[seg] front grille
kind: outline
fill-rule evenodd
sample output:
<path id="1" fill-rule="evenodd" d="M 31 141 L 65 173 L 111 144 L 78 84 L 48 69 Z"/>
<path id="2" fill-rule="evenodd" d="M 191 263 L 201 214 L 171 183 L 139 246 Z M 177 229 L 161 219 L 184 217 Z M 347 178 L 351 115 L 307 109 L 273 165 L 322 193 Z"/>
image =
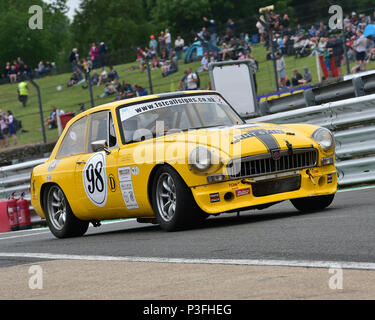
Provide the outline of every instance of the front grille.
<path id="1" fill-rule="evenodd" d="M 317 150 L 313 148 L 295 149 L 291 152 L 287 150 L 280 151 L 279 158 L 275 161 L 269 153 L 260 155 L 246 157 L 232 160 L 228 163 L 227 168 L 230 179 L 235 179 L 247 177 L 252 177 L 261 175 L 270 174 L 293 170 L 308 168 L 316 166 L 318 155 Z"/>

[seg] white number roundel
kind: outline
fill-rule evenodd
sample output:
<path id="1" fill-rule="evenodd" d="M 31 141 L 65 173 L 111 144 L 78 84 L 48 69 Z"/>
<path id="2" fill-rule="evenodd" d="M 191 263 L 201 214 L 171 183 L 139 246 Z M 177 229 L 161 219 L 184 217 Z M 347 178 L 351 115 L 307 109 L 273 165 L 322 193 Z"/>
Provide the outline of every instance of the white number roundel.
<path id="1" fill-rule="evenodd" d="M 95 154 L 91 157 L 87 161 L 83 171 L 83 182 L 86 194 L 93 203 L 97 206 L 101 207 L 105 205 L 107 200 L 107 185 L 106 168 L 105 153 L 101 152 Z"/>

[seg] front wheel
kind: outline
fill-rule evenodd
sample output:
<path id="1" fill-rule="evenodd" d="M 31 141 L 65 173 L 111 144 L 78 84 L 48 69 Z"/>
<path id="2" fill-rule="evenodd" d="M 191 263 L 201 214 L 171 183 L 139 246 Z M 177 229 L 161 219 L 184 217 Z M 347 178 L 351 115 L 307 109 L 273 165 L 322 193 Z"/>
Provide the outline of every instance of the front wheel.
<path id="1" fill-rule="evenodd" d="M 316 196 L 303 198 L 293 199 L 291 201 L 294 207 L 298 210 L 305 213 L 306 212 L 311 212 L 323 210 L 331 204 L 334 198 L 335 194 L 331 194 L 333 195 Z"/>
<path id="2" fill-rule="evenodd" d="M 155 175 L 152 187 L 152 202 L 157 221 L 161 228 L 167 231 L 175 231 L 188 228 L 196 225 L 203 221 L 208 215 L 199 208 L 194 199 L 191 191 L 176 171 L 172 167 L 164 166 L 158 169 Z"/>
<path id="3" fill-rule="evenodd" d="M 90 222 L 80 220 L 74 215 L 66 197 L 64 193 L 61 188 L 57 185 L 53 185 L 48 188 L 44 194 L 44 206 L 46 213 L 46 218 L 47 224 L 51 232 L 58 238 L 64 238 L 82 236 L 87 230 Z"/>

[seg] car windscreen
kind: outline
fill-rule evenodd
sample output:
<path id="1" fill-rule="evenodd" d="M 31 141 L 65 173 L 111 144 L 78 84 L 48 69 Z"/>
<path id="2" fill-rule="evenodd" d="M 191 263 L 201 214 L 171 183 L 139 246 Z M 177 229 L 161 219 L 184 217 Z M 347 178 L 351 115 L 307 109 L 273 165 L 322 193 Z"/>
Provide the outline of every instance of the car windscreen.
<path id="1" fill-rule="evenodd" d="M 181 131 L 220 126 L 231 126 L 244 123 L 243 121 L 227 103 L 218 94 L 210 94 L 208 95 L 186 96 L 159 100 L 151 101 L 144 103 L 121 107 L 119 111 L 121 122 L 121 126 L 125 139 L 125 143 L 135 142 Z"/>

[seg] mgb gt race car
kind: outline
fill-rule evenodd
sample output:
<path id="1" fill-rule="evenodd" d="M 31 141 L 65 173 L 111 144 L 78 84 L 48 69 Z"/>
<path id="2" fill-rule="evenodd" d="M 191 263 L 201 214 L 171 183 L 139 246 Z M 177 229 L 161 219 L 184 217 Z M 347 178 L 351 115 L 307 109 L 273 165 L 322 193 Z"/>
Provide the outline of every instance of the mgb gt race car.
<path id="1" fill-rule="evenodd" d="M 102 220 L 125 218 L 138 218 L 138 222 L 150 222 L 159 224 L 163 230 L 171 231 L 191 227 L 202 221 L 210 215 L 253 209 L 262 209 L 288 199 L 300 211 L 314 211 L 323 209 L 331 204 L 337 189 L 337 177 L 334 162 L 334 139 L 330 131 L 324 128 L 306 124 L 290 124 L 286 126 L 258 123 L 246 123 L 218 92 L 211 91 L 192 91 L 148 96 L 119 101 L 93 108 L 76 116 L 67 124 L 47 162 L 34 168 L 31 179 L 31 190 L 32 204 L 38 214 L 46 220 L 51 232 L 58 238 L 84 235 L 90 222 L 97 227 Z"/>

